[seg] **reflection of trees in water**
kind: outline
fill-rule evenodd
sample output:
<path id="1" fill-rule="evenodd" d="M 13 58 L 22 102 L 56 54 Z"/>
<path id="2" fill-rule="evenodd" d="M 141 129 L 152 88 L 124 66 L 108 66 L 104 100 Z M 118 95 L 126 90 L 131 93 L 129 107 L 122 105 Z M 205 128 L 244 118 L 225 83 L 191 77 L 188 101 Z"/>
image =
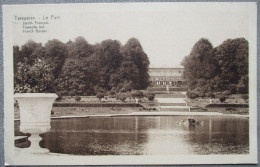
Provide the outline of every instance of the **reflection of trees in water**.
<path id="1" fill-rule="evenodd" d="M 203 121 L 203 125 L 197 125 L 193 126 L 176 124 L 176 122 L 186 118 L 181 116 L 171 117 L 167 116 L 153 117 L 110 117 L 88 118 L 77 119 L 55 120 L 51 120 L 52 128 L 50 132 L 43 134 L 43 141 L 39 144 L 43 147 L 49 148 L 51 152 L 71 154 L 98 155 L 128 155 L 149 154 L 149 151 L 156 151 L 150 153 L 158 153 L 158 150 L 153 150 L 156 148 L 153 144 L 161 143 L 161 147 L 158 149 L 167 149 L 165 145 L 169 144 L 169 147 L 173 148 L 170 153 L 174 152 L 174 148 L 176 148 L 180 145 L 182 145 L 181 149 L 187 149 L 193 152 L 187 152 L 191 154 L 197 153 L 195 154 L 247 153 L 249 150 L 248 120 L 241 118 L 232 118 L 216 117 L 212 118 L 206 117 L 199 117 L 194 119 L 196 120 Z M 24 135 L 19 130 L 19 122 L 15 122 L 15 135 Z M 18 145 L 20 147 L 27 147 L 31 144 L 29 142 Z M 184 150 L 181 154 L 188 154 Z"/>
<path id="2" fill-rule="evenodd" d="M 188 126 L 189 132 L 185 138 L 187 143 L 191 144 L 193 151 L 202 154 L 226 154 L 237 153 L 239 154 L 244 153 L 248 153 L 249 149 L 249 145 L 248 120 L 244 119 L 232 118 L 227 118 L 221 117 L 223 118 L 217 119 L 210 118 L 209 120 L 205 120 L 203 128 L 199 126 Z"/>
<path id="3" fill-rule="evenodd" d="M 146 130 L 150 127 L 145 125 L 148 123 L 143 121 L 144 118 L 133 117 L 125 118 L 111 118 L 108 117 L 104 118 L 91 118 L 60 120 L 56 120 L 52 121 L 52 131 L 43 135 L 44 139 L 40 146 L 49 148 L 51 152 L 60 153 L 73 154 L 82 155 L 80 154 L 89 155 L 116 155 L 123 154 L 127 155 L 136 154 L 134 155 L 142 154 L 143 150 L 143 144 L 147 142 L 147 135 Z M 149 125 L 153 125 L 151 120 L 147 120 Z"/>

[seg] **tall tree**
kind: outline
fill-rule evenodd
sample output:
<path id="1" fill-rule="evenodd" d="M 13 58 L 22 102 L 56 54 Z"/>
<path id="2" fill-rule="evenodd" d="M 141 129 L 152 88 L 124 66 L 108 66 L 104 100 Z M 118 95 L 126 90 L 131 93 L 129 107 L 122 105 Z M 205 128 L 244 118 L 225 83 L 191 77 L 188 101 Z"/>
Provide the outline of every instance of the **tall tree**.
<path id="1" fill-rule="evenodd" d="M 134 85 L 134 89 L 146 89 L 149 85 L 149 77 L 150 77 L 148 72 L 149 70 L 149 64 L 150 64 L 149 60 L 140 43 L 136 38 L 130 38 L 123 47 L 122 50 L 124 64 L 121 65 L 125 68 L 127 69 L 125 71 L 129 73 L 133 73 L 127 78 L 127 80 L 131 80 Z"/>
<path id="2" fill-rule="evenodd" d="M 188 84 L 190 90 L 203 91 L 205 92 L 210 91 L 224 91 L 228 90 L 233 93 L 246 93 L 248 89 L 248 42 L 243 38 L 236 39 L 229 39 L 225 41 L 217 47 L 213 48 L 212 47 L 208 40 L 204 39 L 199 40 L 194 46 L 189 56 L 187 56 L 183 59 L 182 64 L 184 67 L 184 77 Z"/>
<path id="3" fill-rule="evenodd" d="M 111 88 L 109 82 L 110 84 L 111 77 L 113 74 L 117 72 L 122 60 L 121 48 L 121 44 L 119 41 L 113 40 L 104 40 L 106 41 L 102 41 L 100 45 L 97 45 L 97 47 L 95 51 L 95 56 L 97 72 L 96 78 L 97 84 L 98 86 L 107 89 L 105 90 L 110 90 Z"/>
<path id="4" fill-rule="evenodd" d="M 248 41 L 243 38 L 240 38 L 236 39 L 229 39 L 223 42 L 220 46 L 216 47 L 216 51 L 214 56 L 215 56 L 219 67 L 220 73 L 219 71 L 218 75 L 222 80 L 224 83 L 224 88 L 222 89 L 230 89 L 231 85 L 236 85 L 240 83 L 242 78 L 245 78 L 245 80 L 248 80 Z M 249 84 L 245 84 L 247 85 L 241 83 L 242 85 L 246 86 Z"/>
<path id="5" fill-rule="evenodd" d="M 54 40 L 50 40 L 44 45 L 45 49 L 45 56 L 42 58 L 45 59 L 50 64 L 53 70 L 53 74 L 56 79 L 59 75 L 61 71 L 61 69 L 65 60 L 67 56 L 67 54 L 66 45 L 60 41 L 56 39 L 52 39 Z"/>
<path id="6" fill-rule="evenodd" d="M 65 59 L 59 79 L 61 83 L 60 84 L 60 90 L 66 90 L 65 94 L 68 93 L 71 95 L 83 95 L 90 94 L 92 93 L 87 90 L 92 89 L 89 86 L 91 81 L 89 78 L 93 75 L 89 73 L 86 68 L 87 66 L 89 57 L 93 54 L 93 49 L 91 45 L 82 37 L 78 37 L 72 42 L 68 42 L 67 45 L 67 52 L 68 54 L 66 59 Z"/>
<path id="7" fill-rule="evenodd" d="M 209 63 L 212 62 L 212 58 L 210 54 L 213 48 L 211 43 L 206 39 L 202 38 L 202 39 L 195 43 L 189 56 L 187 56 L 183 59 L 182 64 L 184 67 L 184 72 L 183 74 L 187 84 L 190 89 L 195 89 L 197 86 L 199 78 L 200 79 L 210 79 L 208 78 L 212 76 L 213 71 L 211 70 L 213 65 Z"/>

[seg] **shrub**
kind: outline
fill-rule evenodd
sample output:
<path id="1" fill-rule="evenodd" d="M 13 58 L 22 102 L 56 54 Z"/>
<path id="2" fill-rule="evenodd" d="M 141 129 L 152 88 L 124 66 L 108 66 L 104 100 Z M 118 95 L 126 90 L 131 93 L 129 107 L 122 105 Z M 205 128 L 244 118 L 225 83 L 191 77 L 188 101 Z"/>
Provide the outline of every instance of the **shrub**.
<path id="1" fill-rule="evenodd" d="M 237 88 L 237 93 L 243 94 L 247 94 L 248 92 L 248 87 L 243 85 L 238 85 Z"/>
<path id="2" fill-rule="evenodd" d="M 209 92 L 205 94 L 207 96 L 205 97 L 211 98 L 215 98 L 215 94 L 211 92 Z"/>
<path id="3" fill-rule="evenodd" d="M 214 108 L 248 108 L 248 104 L 229 104 L 226 103 L 222 104 L 209 104 L 204 107 L 211 108 L 211 107 Z"/>
<path id="4" fill-rule="evenodd" d="M 108 93 L 112 96 L 116 94 L 117 93 L 113 90 L 112 90 Z"/>
<path id="5" fill-rule="evenodd" d="M 144 93 L 144 95 L 147 99 L 148 97 L 149 102 L 150 101 L 154 100 L 155 94 L 151 92 L 148 91 Z"/>
<path id="6" fill-rule="evenodd" d="M 236 89 L 236 85 L 235 84 L 231 84 L 229 88 L 229 92 L 230 90 L 231 94 L 235 94 L 237 90 Z"/>
<path id="7" fill-rule="evenodd" d="M 222 97 L 219 97 L 220 102 L 222 102 L 223 103 L 226 99 L 228 97 L 224 96 L 220 96 Z"/>
<path id="8" fill-rule="evenodd" d="M 51 93 L 55 92 L 55 86 L 54 82 L 55 78 L 52 72 L 52 68 L 51 64 L 44 60 L 38 61 L 38 59 L 32 59 L 34 58 L 30 59 L 31 63 L 18 62 L 17 67 L 17 72 L 14 78 L 14 81 L 15 93 Z"/>
<path id="9" fill-rule="evenodd" d="M 126 99 L 126 95 L 124 94 L 119 94 L 118 99 L 124 102 Z"/>
<path id="10" fill-rule="evenodd" d="M 94 89 L 96 93 L 96 94 L 101 93 L 105 94 L 105 92 L 107 92 L 104 88 L 97 86 L 95 86 Z"/>
<path id="11" fill-rule="evenodd" d="M 56 95 L 57 93 L 58 97 L 56 100 L 57 101 L 58 101 L 62 100 L 62 96 L 61 93 L 57 92 Z"/>
<path id="12" fill-rule="evenodd" d="M 247 95 L 243 95 L 240 97 L 246 101 L 244 102 L 248 102 L 249 96 Z"/>
<path id="13" fill-rule="evenodd" d="M 100 92 L 96 94 L 96 97 L 101 101 L 102 98 L 104 98 L 104 93 Z"/>
<path id="14" fill-rule="evenodd" d="M 198 92 L 196 91 L 188 91 L 186 94 L 189 98 L 194 99 L 198 97 L 199 97 Z"/>
<path id="15" fill-rule="evenodd" d="M 236 108 L 227 107 L 229 108 L 225 108 L 225 110 L 230 111 L 236 111 Z"/>
<path id="16" fill-rule="evenodd" d="M 147 97 L 149 101 L 153 101 L 155 96 L 155 94 L 153 93 L 151 93 L 147 95 Z"/>
<path id="17" fill-rule="evenodd" d="M 226 90 L 222 93 L 225 95 L 231 95 L 231 92 L 228 90 Z"/>
<path id="18" fill-rule="evenodd" d="M 81 97 L 79 96 L 75 96 L 75 98 L 74 98 L 77 102 L 81 100 Z"/>
<path id="19" fill-rule="evenodd" d="M 205 97 L 206 96 L 204 91 L 199 91 L 198 96 L 201 97 Z"/>
<path id="20" fill-rule="evenodd" d="M 139 90 L 135 90 L 137 91 L 134 91 L 131 93 L 132 97 L 136 98 L 140 98 L 144 97 L 144 95 L 142 91 Z"/>
<path id="21" fill-rule="evenodd" d="M 245 100 L 246 100 L 250 97 L 247 95 L 242 95 L 241 98 Z"/>

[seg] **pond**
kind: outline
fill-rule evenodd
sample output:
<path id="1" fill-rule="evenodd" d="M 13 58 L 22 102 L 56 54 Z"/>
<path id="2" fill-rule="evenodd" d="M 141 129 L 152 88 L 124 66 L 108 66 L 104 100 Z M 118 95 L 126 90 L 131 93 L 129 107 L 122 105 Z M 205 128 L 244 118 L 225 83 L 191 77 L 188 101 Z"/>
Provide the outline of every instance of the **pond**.
<path id="1" fill-rule="evenodd" d="M 40 146 L 48 148 L 52 153 L 61 153 L 79 155 L 161 155 L 170 154 L 179 155 L 196 154 L 200 155 L 217 154 L 245 154 L 249 153 L 249 122 L 247 118 L 220 116 L 195 116 L 193 118 L 202 122 L 198 125 L 189 125 L 176 123 L 188 117 L 186 116 L 134 116 L 132 117 L 96 117 L 82 118 L 60 119 L 51 119 L 51 125 L 52 127 L 50 132 L 41 135 L 44 139 L 40 142 Z M 24 135 L 19 130 L 19 121 L 15 121 L 15 135 Z M 30 145 L 29 141 L 15 145 L 21 148 L 27 147 Z"/>

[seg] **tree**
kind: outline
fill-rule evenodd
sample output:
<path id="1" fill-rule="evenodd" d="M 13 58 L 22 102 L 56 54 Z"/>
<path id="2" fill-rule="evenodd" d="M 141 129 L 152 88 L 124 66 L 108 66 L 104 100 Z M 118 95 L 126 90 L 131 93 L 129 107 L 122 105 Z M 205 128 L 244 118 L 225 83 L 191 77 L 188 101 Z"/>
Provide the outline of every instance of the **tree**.
<path id="1" fill-rule="evenodd" d="M 32 65 L 28 64 L 22 62 L 18 63 L 17 72 L 15 76 L 14 82 L 15 88 L 15 93 L 48 93 L 55 92 L 53 83 L 54 77 L 51 72 L 51 68 L 49 64 L 43 60 L 37 61 L 36 59 L 35 61 Z"/>
<path id="2" fill-rule="evenodd" d="M 61 72 L 61 69 L 65 60 L 67 56 L 67 49 L 65 44 L 56 39 L 52 39 L 54 40 L 50 40 L 45 44 L 44 49 L 45 47 L 45 58 L 48 63 L 50 63 L 53 69 L 53 74 L 55 78 L 57 78 Z"/>
<path id="3" fill-rule="evenodd" d="M 40 52 L 38 51 L 43 49 L 43 48 L 41 43 L 37 43 L 34 41 L 30 40 L 25 43 L 25 44 L 21 46 L 21 51 L 20 49 L 19 56 L 20 62 L 27 63 L 25 64 L 30 64 L 30 65 L 34 63 L 34 60 L 38 58 L 39 55 L 40 57 L 43 55 L 34 54 L 35 51 Z M 36 49 L 41 48 L 38 50 Z"/>
<path id="4" fill-rule="evenodd" d="M 13 46 L 13 51 L 14 65 L 14 73 L 18 72 L 17 71 L 17 69 L 18 63 L 22 61 L 22 57 L 20 55 L 19 46 L 15 46 L 17 45 Z"/>
<path id="5" fill-rule="evenodd" d="M 15 74 L 14 78 L 15 88 L 15 92 L 25 93 L 40 92 L 55 92 L 55 87 L 53 84 L 54 77 L 52 71 L 52 67 L 49 63 L 45 58 L 45 49 L 42 45 L 41 43 L 37 43 L 33 41 L 29 41 L 25 43 L 25 44 L 21 46 L 21 50 L 19 50 L 19 47 L 15 46 L 14 49 L 14 56 Z"/>
<path id="6" fill-rule="evenodd" d="M 112 85 L 111 82 L 111 77 L 115 74 L 118 69 L 120 65 L 122 60 L 121 49 L 121 45 L 119 41 L 113 40 L 104 40 L 106 41 L 102 41 L 100 45 L 97 45 L 94 56 L 95 56 L 95 61 L 96 59 L 95 65 L 97 73 L 96 74 L 96 84 L 98 84 L 100 88 L 101 87 L 105 88 L 106 90 L 110 90 Z"/>
<path id="7" fill-rule="evenodd" d="M 82 37 L 77 37 L 75 40 L 64 43 L 56 39 L 49 40 L 43 47 L 41 43 L 37 43 L 33 41 L 29 41 L 20 47 L 16 46 L 13 47 L 14 55 L 14 70 L 17 75 L 15 79 L 17 84 L 21 86 L 26 86 L 21 84 L 28 84 L 33 87 L 40 83 L 32 77 L 41 76 L 41 73 L 52 78 L 51 83 L 49 83 L 49 78 L 45 79 L 49 86 L 43 90 L 50 90 L 62 95 L 69 95 L 73 96 L 78 95 L 96 95 L 102 88 L 102 94 L 112 90 L 116 92 L 128 92 L 134 89 L 145 89 L 149 84 L 149 76 L 148 71 L 149 61 L 147 56 L 144 52 L 141 45 L 137 39 L 133 38 L 129 40 L 123 47 L 120 42 L 116 40 L 105 40 L 92 46 Z M 34 66 L 42 66 L 44 69 L 38 69 Z M 40 65 L 38 64 L 44 63 L 44 65 Z"/>
<path id="8" fill-rule="evenodd" d="M 68 90 L 69 94 L 72 95 L 90 95 L 94 93 L 94 87 L 92 83 L 91 83 L 93 75 L 96 75 L 91 73 L 88 69 L 89 60 L 94 51 L 93 50 L 92 46 L 88 44 L 88 43 L 84 38 L 80 37 L 77 37 L 74 42 L 71 42 L 67 43 L 67 53 L 68 53 L 67 57 L 64 62 L 61 71 L 60 78 L 61 82 L 60 86 L 60 90 Z"/>
<path id="9" fill-rule="evenodd" d="M 224 81 L 225 88 L 226 90 L 229 86 L 229 85 L 233 84 L 237 85 L 241 79 L 242 77 L 246 77 L 248 73 L 248 42 L 243 38 L 240 38 L 236 39 L 229 39 L 225 41 L 219 46 L 216 49 L 215 56 L 219 66 L 220 70 L 220 72 L 218 76 Z"/>
<path id="10" fill-rule="evenodd" d="M 190 54 L 183 59 L 182 64 L 184 67 L 184 78 L 190 90 L 195 90 L 199 92 L 199 96 L 204 97 L 208 91 L 228 91 L 232 93 L 247 93 L 248 91 L 248 42 L 243 38 L 236 39 L 229 39 L 225 41 L 217 47 L 213 48 L 209 41 L 206 39 L 200 39 L 194 46 Z M 191 97 L 196 97 L 191 93 Z"/>
<path id="11" fill-rule="evenodd" d="M 211 76 L 212 70 L 211 71 L 212 68 L 210 63 L 212 58 L 210 54 L 213 48 L 211 43 L 206 39 L 202 38 L 197 42 L 195 43 L 189 56 L 187 56 L 183 59 L 182 64 L 184 66 L 184 70 L 183 75 L 185 80 L 188 85 L 188 87 L 192 90 L 198 87 L 198 80 L 201 79 L 207 79 Z"/>
<path id="12" fill-rule="evenodd" d="M 124 68 L 124 70 L 121 70 L 122 76 L 125 76 L 125 79 L 128 80 L 132 81 L 134 85 L 133 89 L 146 89 L 149 85 L 149 73 L 148 75 L 149 68 L 149 64 L 150 64 L 149 60 L 140 43 L 136 38 L 130 38 L 122 48 L 123 60 L 124 63 L 122 63 L 121 68 Z"/>

